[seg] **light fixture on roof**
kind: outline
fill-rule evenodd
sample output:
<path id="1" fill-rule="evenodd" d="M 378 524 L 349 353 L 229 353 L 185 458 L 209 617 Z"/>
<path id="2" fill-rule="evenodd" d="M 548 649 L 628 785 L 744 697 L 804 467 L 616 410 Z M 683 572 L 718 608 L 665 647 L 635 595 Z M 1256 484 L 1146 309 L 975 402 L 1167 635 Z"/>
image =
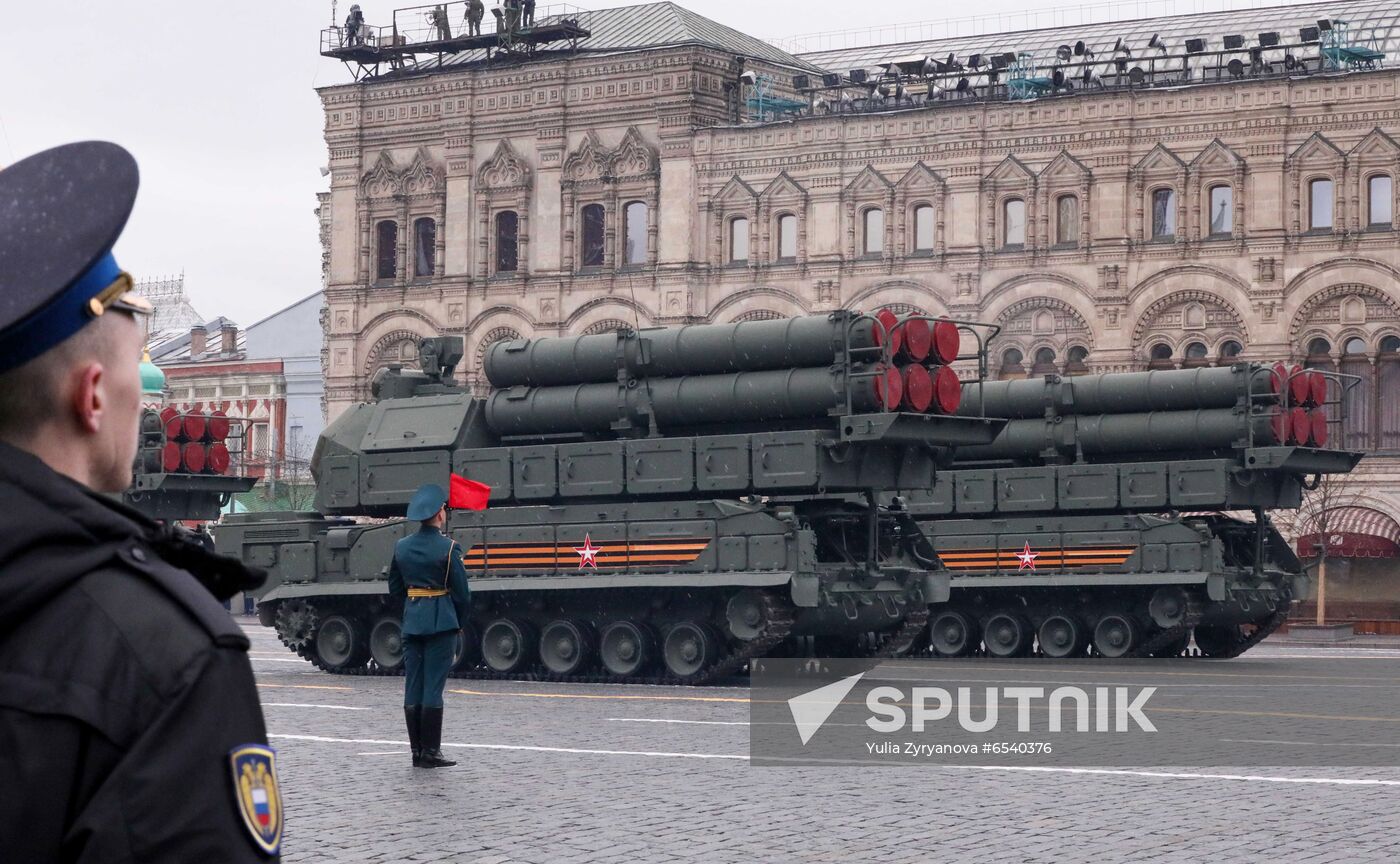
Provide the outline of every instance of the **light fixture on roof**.
<path id="1" fill-rule="evenodd" d="M 839 87 L 841 84 L 841 76 L 837 73 L 827 73 L 822 76 L 823 86 L 829 88 Z"/>
<path id="2" fill-rule="evenodd" d="M 1206 40 L 1201 38 L 1192 38 L 1186 40 L 1185 45 L 1188 54 L 1198 54 L 1203 53 L 1206 49 Z"/>
<path id="3" fill-rule="evenodd" d="M 1065 62 L 1069 61 L 1073 55 L 1072 52 L 1071 46 L 1067 45 L 1060 45 L 1056 50 L 1056 55 L 1058 60 Z"/>
<path id="4" fill-rule="evenodd" d="M 1128 72 L 1129 81 L 1132 86 L 1141 86 L 1144 82 L 1146 78 L 1146 73 L 1141 67 L 1133 66 Z"/>
<path id="5" fill-rule="evenodd" d="M 950 52 L 947 56 L 945 63 L 946 66 L 949 71 L 961 71 L 964 67 L 958 62 L 954 53 Z"/>
<path id="6" fill-rule="evenodd" d="M 867 71 L 862 68 L 849 70 L 848 77 L 851 82 L 855 84 L 862 84 L 866 82 L 867 78 Z"/>
<path id="7" fill-rule="evenodd" d="M 1276 31 L 1263 32 L 1258 34 L 1258 42 L 1261 47 L 1268 48 L 1274 47 L 1278 45 L 1280 41 L 1280 34 Z"/>
<path id="8" fill-rule="evenodd" d="M 1244 41 L 1243 36 L 1231 34 L 1232 35 L 1225 35 L 1223 39 L 1223 46 L 1226 51 L 1237 50 L 1243 47 Z"/>
<path id="9" fill-rule="evenodd" d="M 1313 43 L 1319 41 L 1319 28 L 1315 26 L 1306 26 L 1299 29 L 1299 38 L 1301 43 Z"/>
<path id="10" fill-rule="evenodd" d="M 998 55 L 992 55 L 990 59 L 991 69 L 994 71 L 999 71 L 1005 69 L 1011 61 L 1007 59 L 1007 55 L 1002 54 Z"/>
<path id="11" fill-rule="evenodd" d="M 971 85 L 970 80 L 966 77 L 959 78 L 955 88 L 957 93 L 965 93 L 971 90 Z"/>
<path id="12" fill-rule="evenodd" d="M 1317 19 L 1317 27 L 1320 32 L 1330 32 L 1333 28 L 1332 19 Z"/>
<path id="13" fill-rule="evenodd" d="M 1082 40 L 1078 40 L 1073 47 L 1073 52 L 1075 56 L 1081 56 L 1088 60 L 1092 59 L 1095 55 L 1095 51 Z"/>
<path id="14" fill-rule="evenodd" d="M 793 86 L 795 90 L 804 90 L 811 89 L 809 76 L 804 74 L 800 74 L 793 77 Z"/>
<path id="15" fill-rule="evenodd" d="M 1244 73 L 1244 64 L 1238 59 L 1231 59 L 1227 65 L 1227 68 L 1232 77 L 1238 79 L 1243 77 Z"/>
<path id="16" fill-rule="evenodd" d="M 980 69 L 984 63 L 984 59 L 982 53 L 975 53 L 970 55 L 967 62 L 967 67 L 974 70 Z"/>
<path id="17" fill-rule="evenodd" d="M 742 84 L 753 86 L 757 84 L 757 74 L 751 70 L 749 70 L 740 74 L 738 81 Z"/>
<path id="18" fill-rule="evenodd" d="M 1156 49 L 1163 54 L 1167 54 L 1167 49 L 1165 44 L 1158 34 L 1154 33 L 1149 41 L 1148 46 L 1149 49 Z"/>
<path id="19" fill-rule="evenodd" d="M 1124 41 L 1122 37 L 1117 37 L 1113 51 L 1114 56 L 1131 57 L 1131 51 L 1127 44 Z"/>

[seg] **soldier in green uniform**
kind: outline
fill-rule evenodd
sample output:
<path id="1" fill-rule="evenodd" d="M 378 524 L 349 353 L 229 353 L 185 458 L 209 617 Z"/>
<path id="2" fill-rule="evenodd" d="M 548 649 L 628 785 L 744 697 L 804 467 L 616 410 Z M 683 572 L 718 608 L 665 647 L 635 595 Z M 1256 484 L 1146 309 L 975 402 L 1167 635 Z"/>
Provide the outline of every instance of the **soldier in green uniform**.
<path id="1" fill-rule="evenodd" d="M 406 514 L 408 520 L 422 523 L 420 529 L 397 542 L 389 575 L 389 592 L 404 603 L 403 629 L 404 661 L 406 675 L 405 714 L 415 767 L 434 768 L 456 765 L 441 753 L 444 686 L 452 664 L 457 635 L 468 619 L 469 589 L 460 547 L 441 532 L 446 522 L 447 492 L 437 484 L 425 484 L 414 493 Z"/>

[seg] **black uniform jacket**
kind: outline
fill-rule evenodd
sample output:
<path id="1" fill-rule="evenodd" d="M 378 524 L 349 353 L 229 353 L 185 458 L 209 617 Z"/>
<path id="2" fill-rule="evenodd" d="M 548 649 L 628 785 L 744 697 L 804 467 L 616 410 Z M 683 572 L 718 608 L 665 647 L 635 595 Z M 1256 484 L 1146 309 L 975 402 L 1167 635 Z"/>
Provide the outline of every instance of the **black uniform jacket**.
<path id="1" fill-rule="evenodd" d="M 28 453 L 0 443 L 0 862 L 265 862 L 274 859 L 259 848 L 240 810 L 229 754 L 241 744 L 266 744 L 266 734 L 243 632 L 214 597 L 257 585 L 263 575 L 177 538 L 143 516 L 56 473 Z"/>

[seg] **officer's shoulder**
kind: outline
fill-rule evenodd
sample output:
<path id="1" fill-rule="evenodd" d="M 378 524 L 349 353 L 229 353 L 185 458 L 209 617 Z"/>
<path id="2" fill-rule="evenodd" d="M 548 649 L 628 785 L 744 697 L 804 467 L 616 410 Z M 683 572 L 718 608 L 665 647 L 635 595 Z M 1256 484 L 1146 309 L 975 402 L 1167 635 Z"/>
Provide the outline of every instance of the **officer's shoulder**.
<path id="1" fill-rule="evenodd" d="M 170 565 L 137 541 L 122 546 L 107 573 L 97 572 L 82 581 L 83 593 L 121 629 L 129 631 L 135 645 L 146 645 L 140 637 L 150 635 L 163 650 L 194 654 L 215 647 L 246 650 L 249 645 L 247 637 L 228 612 L 190 573 Z"/>

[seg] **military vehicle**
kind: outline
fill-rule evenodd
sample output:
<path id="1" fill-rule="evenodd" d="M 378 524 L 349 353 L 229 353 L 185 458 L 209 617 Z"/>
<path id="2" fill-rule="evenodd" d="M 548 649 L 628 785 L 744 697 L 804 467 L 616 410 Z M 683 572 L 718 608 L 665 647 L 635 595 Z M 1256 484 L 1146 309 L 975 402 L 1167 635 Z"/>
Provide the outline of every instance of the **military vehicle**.
<path id="1" fill-rule="evenodd" d="M 1025 656 L 1035 650 L 1045 656 L 1177 656 L 1186 651 L 1193 634 L 1198 653 L 1213 657 L 1237 656 L 1273 632 L 1308 589 L 1303 567 L 1268 519 L 1268 510 L 1299 507 L 1303 490 L 1323 474 L 1348 472 L 1361 454 L 1327 449 L 1327 410 L 1337 405 L 1347 377 L 1242 362 L 1234 366 L 1001 381 L 967 387 L 960 411 L 1010 418 L 994 443 L 958 448 L 952 470 L 940 472 L 931 490 L 907 495 L 908 508 L 932 540 L 939 557 L 952 573 L 951 599 L 932 608 L 929 651 L 936 656 L 959 656 L 979 651 L 997 657 Z"/>
<path id="2" fill-rule="evenodd" d="M 123 502 L 154 519 L 168 522 L 217 520 L 234 493 L 248 491 L 256 482 L 256 478 L 229 474 L 232 463 L 228 441 L 241 442 L 241 427 L 222 412 L 181 412 L 171 406 L 161 409 L 145 408 L 140 419 L 140 438 L 132 486 L 120 495 Z"/>
<path id="3" fill-rule="evenodd" d="M 371 381 L 374 401 L 356 406 L 327 426 L 313 455 L 317 513 L 235 514 L 216 528 L 218 548 L 270 571 L 258 613 L 289 647 L 329 672 L 393 674 L 402 667 L 400 609 L 386 592 L 385 576 L 395 542 L 415 527 L 400 518 L 413 491 L 426 481 L 448 486 L 452 474 L 490 485 L 487 510 L 452 510 L 446 531 L 460 543 L 471 580 L 474 612 L 459 653 L 458 674 L 584 680 L 706 682 L 740 668 L 749 658 L 780 650 L 891 655 L 906 651 L 925 633 L 929 604 L 947 600 L 950 582 L 922 531 L 893 492 L 933 487 L 936 466 L 957 445 L 990 445 L 1002 421 L 953 414 L 962 391 L 947 364 L 959 358 L 986 366 L 987 325 L 840 312 L 824 316 L 501 342 L 490 347 L 482 366 L 493 392 L 477 398 L 452 380 L 463 346 L 456 336 L 421 340 L 420 371 L 389 366 Z"/>

